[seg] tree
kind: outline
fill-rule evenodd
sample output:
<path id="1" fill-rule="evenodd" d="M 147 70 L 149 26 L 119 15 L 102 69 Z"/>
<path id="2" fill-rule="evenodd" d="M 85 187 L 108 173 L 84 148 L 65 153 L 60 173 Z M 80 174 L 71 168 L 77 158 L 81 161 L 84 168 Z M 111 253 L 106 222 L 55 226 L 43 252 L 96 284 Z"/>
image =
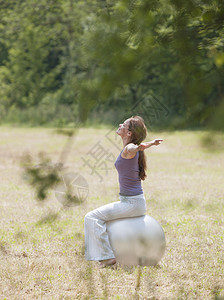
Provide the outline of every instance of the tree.
<path id="1" fill-rule="evenodd" d="M 119 105 L 121 109 L 125 109 L 151 93 L 157 95 L 162 103 L 170 109 L 169 122 L 177 119 L 184 126 L 208 126 L 221 129 L 224 112 L 223 95 L 224 59 L 222 18 L 224 10 L 221 0 L 193 0 L 187 2 L 183 0 L 167 1 L 162 0 L 154 1 L 123 0 L 113 1 L 84 1 L 60 0 L 54 1 L 38 0 L 16 2 L 11 0 L 9 7 L 2 3 L 0 35 L 1 54 L 0 59 L 0 79 L 2 85 L 0 91 L 0 104 L 7 109 L 13 106 L 24 109 L 45 102 L 48 106 L 52 102 L 58 105 L 63 104 L 71 108 L 77 105 L 76 116 L 85 121 L 98 104 L 106 111 L 109 105 L 112 112 Z"/>

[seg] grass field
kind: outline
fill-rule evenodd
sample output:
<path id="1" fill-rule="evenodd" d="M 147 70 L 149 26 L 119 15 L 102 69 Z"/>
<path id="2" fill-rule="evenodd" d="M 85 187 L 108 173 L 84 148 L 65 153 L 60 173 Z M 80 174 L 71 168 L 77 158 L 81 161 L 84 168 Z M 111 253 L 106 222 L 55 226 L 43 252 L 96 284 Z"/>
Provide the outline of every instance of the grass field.
<path id="1" fill-rule="evenodd" d="M 67 172 L 77 172 L 83 176 L 89 185 L 89 194 L 84 204 L 76 207 L 66 208 L 56 199 L 54 191 L 50 191 L 48 198 L 45 202 L 41 203 L 34 199 L 33 191 L 23 178 L 20 160 L 25 151 L 29 151 L 38 165 L 38 153 L 44 150 L 54 163 L 58 161 L 62 149 L 66 142 L 66 137 L 55 133 L 53 129 L 33 128 L 9 128 L 2 126 L 0 132 L 0 166 L 1 170 L 0 193 L 0 299 L 162 299 L 224 299 L 224 246 L 224 133 L 211 138 L 206 132 L 194 131 L 149 133 L 147 139 L 164 138 L 163 144 L 147 150 L 148 170 L 148 178 L 142 183 L 147 203 L 147 213 L 157 219 L 163 227 L 166 235 L 167 247 L 162 261 L 155 267 L 123 267 L 99 269 L 97 263 L 84 261 L 84 216 L 86 212 L 104 204 L 118 200 L 118 179 L 116 170 L 113 166 L 113 158 L 119 154 L 119 149 L 107 138 L 109 129 L 80 129 L 75 137 L 66 161 Z M 99 162 L 93 173 L 91 167 L 84 164 L 84 159 L 93 159 L 92 153 L 99 141 L 110 154 L 101 166 Z"/>

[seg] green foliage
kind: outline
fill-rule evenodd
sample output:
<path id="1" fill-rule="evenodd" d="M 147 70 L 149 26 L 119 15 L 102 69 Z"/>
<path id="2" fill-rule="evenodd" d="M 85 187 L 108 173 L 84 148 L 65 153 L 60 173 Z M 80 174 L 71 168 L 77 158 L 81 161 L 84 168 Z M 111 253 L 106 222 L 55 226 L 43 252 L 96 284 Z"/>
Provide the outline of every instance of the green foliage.
<path id="1" fill-rule="evenodd" d="M 51 160 L 45 156 L 47 155 L 41 154 L 40 155 L 40 159 L 41 163 L 38 165 L 34 165 L 33 162 L 32 157 L 28 154 L 23 157 L 21 162 L 23 167 L 24 167 L 24 175 L 28 182 L 35 190 L 36 194 L 36 198 L 40 201 L 42 201 L 46 199 L 48 195 L 49 189 L 53 188 L 54 186 L 60 182 L 60 179 L 59 172 L 61 168 L 61 165 L 51 166 L 50 161 Z"/>
<path id="2" fill-rule="evenodd" d="M 83 122 L 98 112 L 99 120 L 109 110 L 113 112 L 125 110 L 151 93 L 155 94 L 170 111 L 169 118 L 159 121 L 166 125 L 172 122 L 176 126 L 192 127 L 205 126 L 216 129 L 222 129 L 224 112 L 223 104 L 224 54 L 224 33 L 222 17 L 224 12 L 223 2 L 219 0 L 169 1 L 162 0 L 156 1 L 119 0 L 115 2 L 110 0 L 104 1 L 76 1 L 66 0 L 48 1 L 44 0 L 18 1 L 9 0 L 6 4 L 0 1 L 0 80 L 1 84 L 0 95 L 0 115 L 5 122 L 9 113 L 8 121 L 14 122 L 11 110 L 25 111 L 31 108 L 40 112 L 37 118 L 37 123 L 44 124 L 52 120 L 51 113 L 42 118 L 42 104 L 47 103 L 44 109 L 48 111 L 53 107 L 57 110 L 62 105 L 67 106 L 76 120 Z M 64 123 L 72 122 L 70 116 L 66 114 Z M 22 112 L 21 121 L 26 122 Z M 55 118 L 61 118 L 56 114 Z"/>
<path id="3" fill-rule="evenodd" d="M 23 169 L 23 177 L 28 183 L 34 189 L 36 198 L 38 201 L 42 202 L 47 199 L 50 191 L 54 189 L 63 194 L 62 198 L 59 200 L 63 200 L 62 204 L 66 207 L 70 207 L 72 205 L 78 205 L 82 204 L 84 200 L 81 196 L 74 192 L 71 185 L 71 178 L 66 179 L 66 174 L 62 174 L 65 170 L 64 166 L 69 152 L 71 148 L 72 140 L 77 131 L 72 128 L 72 129 L 67 128 L 67 129 L 58 128 L 55 132 L 59 134 L 63 135 L 67 137 L 67 141 L 60 154 L 59 162 L 55 164 L 52 163 L 51 160 L 47 154 L 43 152 L 39 152 L 39 159 L 38 164 L 35 164 L 33 157 L 29 153 L 25 153 L 22 157 L 21 161 L 21 165 Z M 51 219 L 46 221 L 50 221 Z"/>

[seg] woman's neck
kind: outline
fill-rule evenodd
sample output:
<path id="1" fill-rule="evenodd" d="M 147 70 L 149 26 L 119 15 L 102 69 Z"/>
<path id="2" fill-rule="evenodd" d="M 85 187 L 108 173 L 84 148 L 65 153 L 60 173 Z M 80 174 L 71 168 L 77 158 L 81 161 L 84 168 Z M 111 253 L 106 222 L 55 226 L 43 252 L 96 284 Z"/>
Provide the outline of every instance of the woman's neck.
<path id="1" fill-rule="evenodd" d="M 123 147 L 125 147 L 128 143 L 129 145 L 130 141 L 128 137 L 125 137 L 121 140 L 123 140 Z"/>

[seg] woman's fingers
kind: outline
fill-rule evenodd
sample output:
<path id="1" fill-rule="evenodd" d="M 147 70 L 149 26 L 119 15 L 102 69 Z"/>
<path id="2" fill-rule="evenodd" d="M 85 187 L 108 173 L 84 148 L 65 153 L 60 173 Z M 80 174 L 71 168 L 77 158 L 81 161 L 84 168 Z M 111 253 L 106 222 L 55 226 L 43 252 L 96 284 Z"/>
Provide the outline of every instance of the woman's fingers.
<path id="1" fill-rule="evenodd" d="M 157 139 L 155 140 L 156 144 L 162 144 L 160 143 L 164 140 L 162 139 Z"/>

